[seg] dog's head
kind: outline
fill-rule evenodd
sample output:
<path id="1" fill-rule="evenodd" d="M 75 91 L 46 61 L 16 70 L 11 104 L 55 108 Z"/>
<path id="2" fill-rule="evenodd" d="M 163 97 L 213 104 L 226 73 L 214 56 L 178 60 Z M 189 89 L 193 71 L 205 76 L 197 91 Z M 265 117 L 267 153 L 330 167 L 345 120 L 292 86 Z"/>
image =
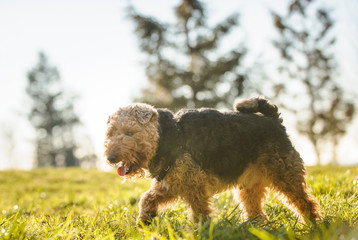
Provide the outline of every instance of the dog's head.
<path id="1" fill-rule="evenodd" d="M 158 113 L 156 109 L 149 105 L 145 104 L 134 104 L 120 109 L 108 118 L 107 129 L 104 146 L 105 150 L 104 154 L 108 163 L 112 166 L 117 167 L 118 174 L 130 179 L 140 177 L 145 175 L 145 171 L 148 170 L 148 163 L 154 156 L 156 152 L 159 138 L 158 129 Z"/>

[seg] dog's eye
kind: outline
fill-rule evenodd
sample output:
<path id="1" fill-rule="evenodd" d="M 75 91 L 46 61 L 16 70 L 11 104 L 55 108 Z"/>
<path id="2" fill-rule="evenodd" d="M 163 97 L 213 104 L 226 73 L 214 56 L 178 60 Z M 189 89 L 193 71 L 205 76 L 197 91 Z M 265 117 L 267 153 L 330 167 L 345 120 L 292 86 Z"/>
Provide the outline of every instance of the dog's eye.
<path id="1" fill-rule="evenodd" d="M 134 133 L 130 131 L 126 131 L 125 134 L 125 135 L 129 136 L 133 136 Z"/>

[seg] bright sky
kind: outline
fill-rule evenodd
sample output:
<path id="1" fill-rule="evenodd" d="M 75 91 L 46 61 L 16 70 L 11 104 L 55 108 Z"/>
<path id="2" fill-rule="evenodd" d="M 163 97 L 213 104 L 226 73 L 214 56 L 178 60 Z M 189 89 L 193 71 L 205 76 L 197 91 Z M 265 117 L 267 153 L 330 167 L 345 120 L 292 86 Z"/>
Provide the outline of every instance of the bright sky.
<path id="1" fill-rule="evenodd" d="M 45 51 L 52 65 L 57 66 L 64 86 L 79 97 L 76 103 L 76 110 L 92 140 L 97 155 L 102 156 L 102 145 L 108 116 L 119 107 L 130 103 L 132 99 L 146 83 L 142 61 L 145 57 L 139 53 L 132 23 L 125 17 L 125 8 L 128 1 L 122 0 L 1 0 L 0 5 L 0 148 L 0 170 L 15 167 L 28 169 L 32 166 L 34 133 L 26 117 L 31 105 L 25 93 L 26 73 L 37 63 L 38 51 Z M 238 0 L 225 0 L 219 1 L 211 0 L 206 2 L 210 21 L 215 22 L 234 12 L 239 12 L 241 16 L 241 37 L 250 49 L 252 59 L 262 54 L 265 61 L 272 62 L 266 49 L 271 48 L 271 42 L 275 35 L 272 26 L 272 22 L 268 8 L 281 12 L 287 8 L 287 1 L 277 0 L 254 0 L 250 1 Z M 336 30 L 340 38 L 336 50 L 336 55 L 340 63 L 341 83 L 348 90 L 358 93 L 352 86 L 357 86 L 358 64 L 358 2 L 354 0 L 332 0 L 323 2 L 334 11 L 334 17 L 338 20 Z M 173 20 L 173 8 L 180 0 L 132 0 L 133 5 L 141 12 L 152 15 L 163 20 Z M 358 142 L 357 137 L 352 134 L 347 139 L 346 148 L 340 151 L 345 153 L 344 164 L 358 163 L 358 156 L 355 150 Z M 297 145 L 307 164 L 313 164 L 313 158 L 306 149 L 308 143 L 301 142 Z M 13 133 L 13 141 L 9 141 L 5 135 Z M 106 168 L 103 160 L 99 167 Z M 353 126 L 352 130 L 357 130 L 358 126 Z M 293 131 L 292 137 L 296 136 Z"/>

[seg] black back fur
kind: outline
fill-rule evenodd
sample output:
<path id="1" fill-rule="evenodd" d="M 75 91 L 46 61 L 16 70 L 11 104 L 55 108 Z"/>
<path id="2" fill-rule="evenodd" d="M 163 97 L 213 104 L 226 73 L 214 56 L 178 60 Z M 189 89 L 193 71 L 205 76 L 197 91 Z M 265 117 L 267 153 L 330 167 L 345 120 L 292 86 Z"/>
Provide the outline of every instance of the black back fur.
<path id="1" fill-rule="evenodd" d="M 177 114 L 173 115 L 169 110 L 159 109 L 159 140 L 157 154 L 151 162 L 150 171 L 155 177 L 159 174 L 158 170 L 155 170 L 157 166 L 164 167 L 172 165 L 176 158 L 185 153 L 191 154 L 193 161 L 199 165 L 203 170 L 214 174 L 228 182 L 235 181 L 243 172 L 249 163 L 254 162 L 263 153 L 271 154 L 288 152 L 292 150 L 292 145 L 286 133 L 285 127 L 283 126 L 278 118 L 259 115 L 253 113 L 231 112 L 221 112 L 211 109 L 181 110 Z"/>

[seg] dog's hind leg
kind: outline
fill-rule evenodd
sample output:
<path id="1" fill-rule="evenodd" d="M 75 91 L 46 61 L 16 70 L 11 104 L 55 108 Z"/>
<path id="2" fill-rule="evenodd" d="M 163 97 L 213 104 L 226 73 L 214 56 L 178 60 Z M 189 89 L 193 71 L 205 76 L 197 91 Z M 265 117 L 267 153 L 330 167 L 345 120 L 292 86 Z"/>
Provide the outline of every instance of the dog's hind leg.
<path id="1" fill-rule="evenodd" d="M 251 219 L 262 220 L 266 219 L 266 215 L 264 211 L 262 206 L 265 199 L 267 190 L 266 189 L 267 183 L 265 173 L 262 168 L 259 164 L 253 164 L 247 168 L 243 174 L 239 179 L 239 184 L 238 195 L 241 207 L 243 211 L 243 219 L 247 220 Z"/>
<path id="2" fill-rule="evenodd" d="M 266 219 L 266 215 L 262 207 L 262 203 L 265 198 L 266 190 L 264 186 L 260 184 L 255 184 L 247 188 L 248 187 L 242 188 L 240 189 L 238 193 L 243 212 L 243 219 L 246 220 L 253 219 L 262 220 Z"/>
<path id="3" fill-rule="evenodd" d="M 272 164 L 268 164 L 268 168 L 270 169 L 271 173 L 272 187 L 276 190 L 283 194 L 286 198 L 289 205 L 294 207 L 298 214 L 308 219 L 312 222 L 314 222 L 321 219 L 320 207 L 318 202 L 314 196 L 310 194 L 310 190 L 307 186 L 305 180 L 305 169 L 303 165 L 303 162 L 299 155 L 295 150 L 290 155 L 282 158 L 278 160 L 272 161 Z"/>

